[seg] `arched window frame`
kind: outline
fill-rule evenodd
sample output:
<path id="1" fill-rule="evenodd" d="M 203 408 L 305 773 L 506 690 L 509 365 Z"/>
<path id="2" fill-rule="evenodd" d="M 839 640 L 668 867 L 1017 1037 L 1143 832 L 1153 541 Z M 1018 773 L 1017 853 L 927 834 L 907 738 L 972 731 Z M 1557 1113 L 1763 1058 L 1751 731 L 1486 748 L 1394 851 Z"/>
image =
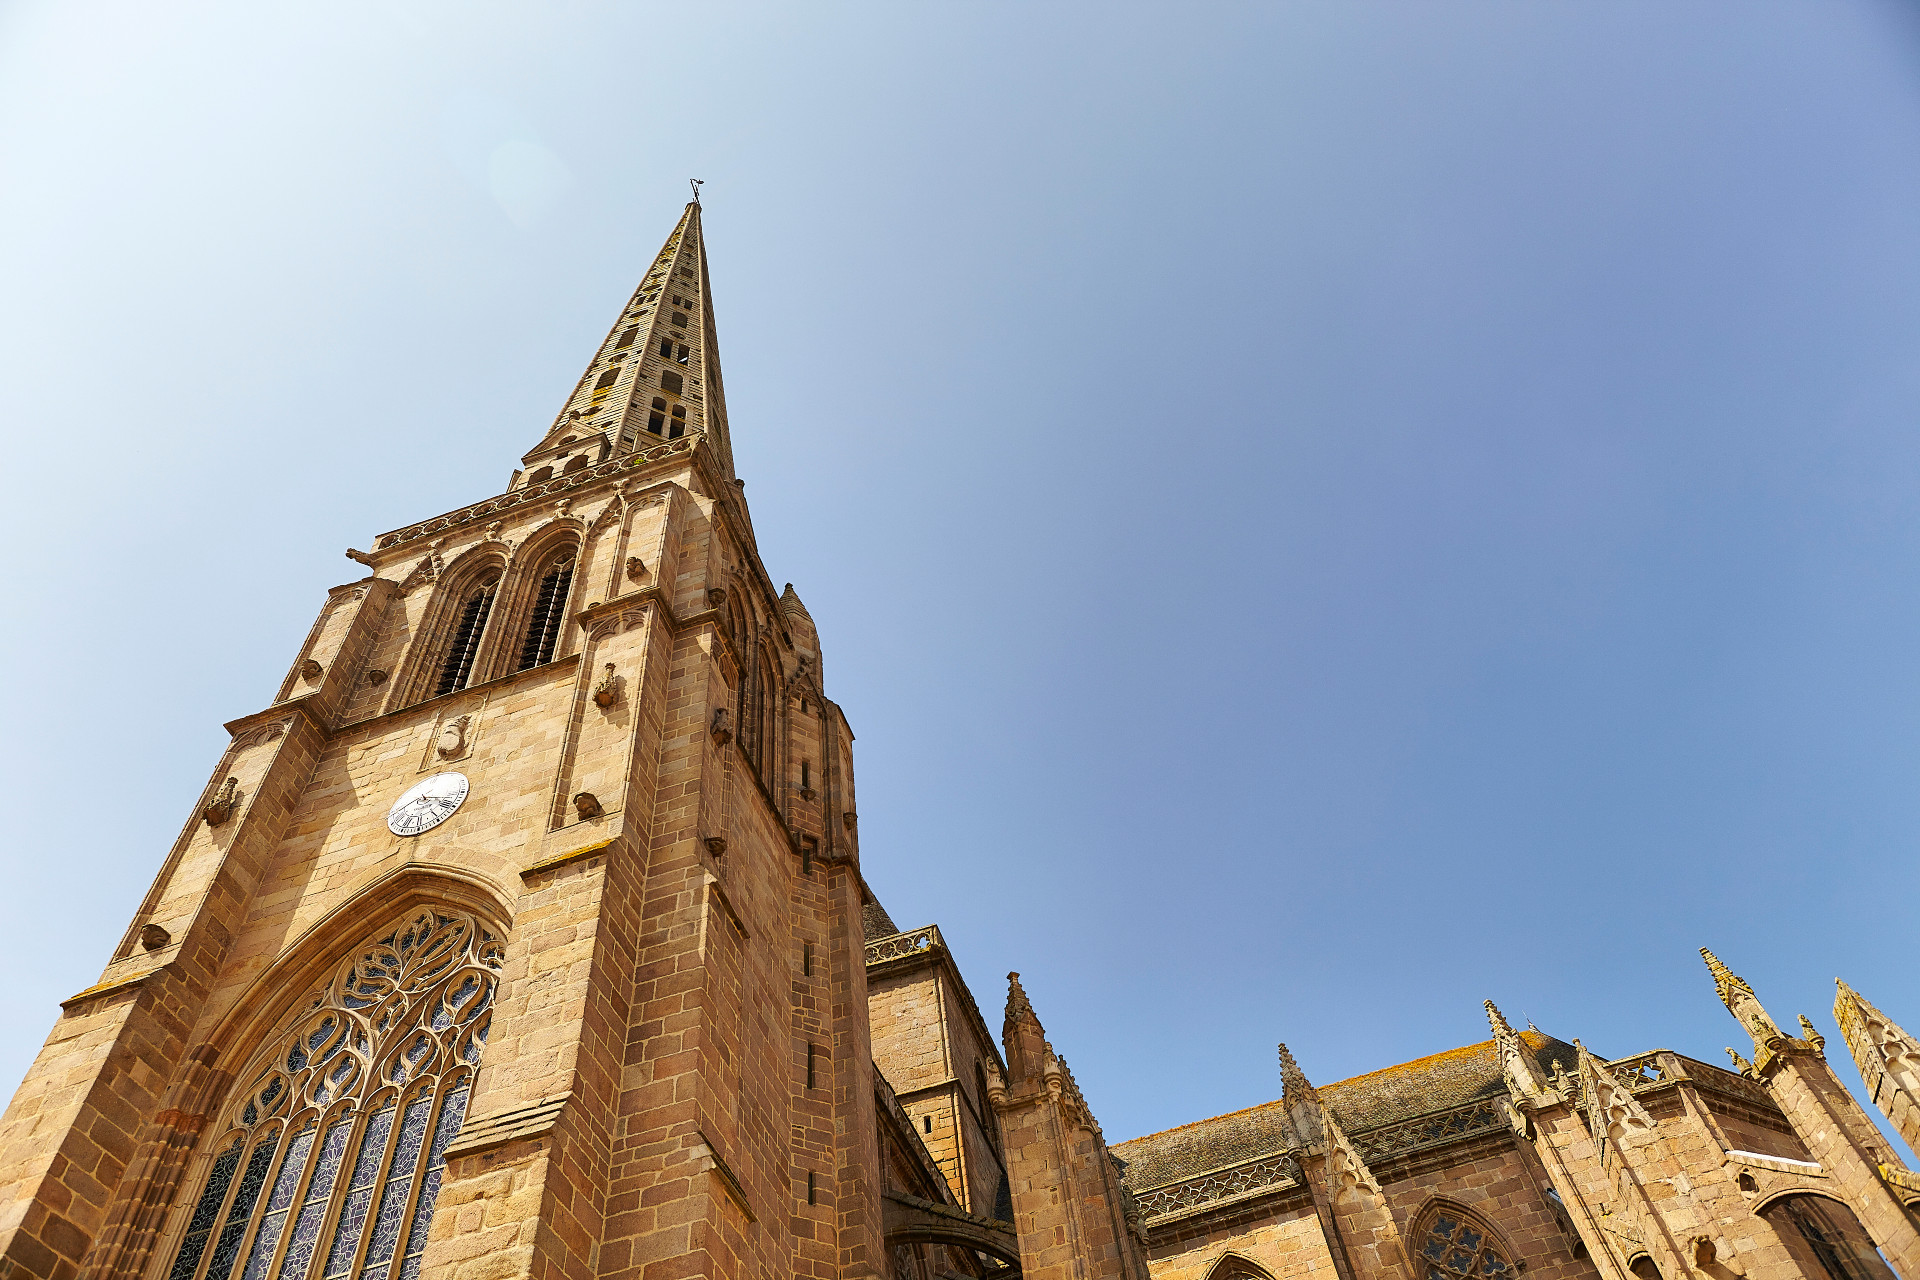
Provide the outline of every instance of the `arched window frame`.
<path id="1" fill-rule="evenodd" d="M 447 1147 L 460 1127 L 497 998 L 504 932 L 485 917 L 445 903 L 428 902 L 388 916 L 380 927 L 355 934 L 356 946 L 335 950 L 325 978 L 296 1001 L 281 1001 L 214 1114 L 148 1275 L 159 1280 L 298 1280 L 330 1272 L 328 1255 L 344 1242 L 342 1275 L 360 1278 L 369 1247 L 382 1237 L 377 1220 L 384 1205 L 399 1210 L 385 1260 L 366 1280 L 413 1280 L 434 1208 L 422 1195 L 441 1189 Z M 357 1224 L 340 1232 L 369 1129 L 379 1141 Z M 303 1262 L 287 1270 L 289 1251 L 301 1237 L 312 1242 Z M 420 1108 L 417 1144 L 401 1132 L 411 1108 Z M 214 1194 L 214 1176 L 234 1151 L 240 1153 Z M 397 1151 L 410 1154 L 403 1178 L 393 1160 Z M 206 1221 L 198 1248 L 186 1246 Z"/>
<path id="2" fill-rule="evenodd" d="M 734 708 L 735 732 L 743 755 L 750 752 L 754 724 L 751 718 L 752 701 L 751 686 L 753 675 L 749 658 L 751 651 L 747 617 L 736 592 L 730 592 L 727 608 L 728 636 L 735 668 Z"/>
<path id="3" fill-rule="evenodd" d="M 440 585 L 428 607 L 408 657 L 408 666 L 403 680 L 397 682 L 391 710 L 432 699 L 451 642 L 459 625 L 462 611 L 473 590 L 491 577 L 495 579 L 495 598 L 478 643 L 465 688 L 484 682 L 492 638 L 502 626 L 501 593 L 507 582 L 507 558 L 494 546 L 484 545 L 465 554 L 442 573 Z"/>
<path id="4" fill-rule="evenodd" d="M 559 604 L 561 622 L 549 663 L 572 654 L 578 642 L 577 628 L 569 623 L 586 576 L 583 555 L 584 525 L 570 517 L 537 533 L 515 556 L 507 574 L 503 598 L 495 606 L 503 621 L 496 648 L 483 653 L 495 677 L 516 673 L 544 578 L 559 556 L 571 556 L 574 567 L 566 596 Z"/>
<path id="5" fill-rule="evenodd" d="M 1474 1268 L 1468 1280 L 1515 1280 L 1521 1261 L 1507 1238 L 1480 1213 L 1455 1201 L 1436 1198 L 1428 1203 L 1416 1218 L 1413 1230 L 1406 1240 L 1417 1280 L 1460 1280 L 1460 1273 L 1444 1258 L 1435 1258 L 1429 1251 L 1437 1224 L 1443 1217 L 1474 1233 L 1479 1242 L 1472 1247 Z M 1503 1264 L 1496 1269 L 1485 1269 L 1484 1259 L 1490 1253 Z M 1457 1251 L 1464 1243 L 1456 1230 L 1450 1233 Z"/>
<path id="6" fill-rule="evenodd" d="M 756 685 L 756 734 L 755 765 L 763 782 L 772 790 L 780 775 L 778 720 L 780 706 L 783 700 L 778 674 L 779 666 L 768 645 L 756 645 L 757 660 Z"/>
<path id="7" fill-rule="evenodd" d="M 1811 1251 L 1829 1280 L 1882 1280 L 1895 1275 L 1851 1205 L 1842 1198 L 1808 1187 L 1788 1187 L 1755 1203 L 1750 1210 L 1770 1227 L 1797 1261 L 1800 1247 Z M 1837 1224 L 1843 1233 L 1842 1238 L 1818 1242 L 1804 1233 L 1797 1202 L 1807 1202 L 1816 1216 L 1838 1212 L 1848 1217 L 1871 1253 L 1871 1257 L 1844 1238 L 1845 1224 Z M 1819 1274 L 1808 1273 L 1807 1280 L 1822 1280 Z M 1789 1231 L 1799 1240 L 1788 1239 Z"/>

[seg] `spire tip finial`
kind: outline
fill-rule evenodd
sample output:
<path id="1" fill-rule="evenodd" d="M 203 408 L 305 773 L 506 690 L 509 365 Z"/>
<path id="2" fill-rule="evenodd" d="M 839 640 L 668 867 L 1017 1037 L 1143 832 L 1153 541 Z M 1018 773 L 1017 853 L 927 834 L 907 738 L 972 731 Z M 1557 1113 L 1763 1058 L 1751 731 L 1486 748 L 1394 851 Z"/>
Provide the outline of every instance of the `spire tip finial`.
<path id="1" fill-rule="evenodd" d="M 700 187 L 704 184 L 704 180 L 690 178 L 689 181 L 692 192 L 692 203 L 697 206 L 701 204 L 700 197 Z"/>

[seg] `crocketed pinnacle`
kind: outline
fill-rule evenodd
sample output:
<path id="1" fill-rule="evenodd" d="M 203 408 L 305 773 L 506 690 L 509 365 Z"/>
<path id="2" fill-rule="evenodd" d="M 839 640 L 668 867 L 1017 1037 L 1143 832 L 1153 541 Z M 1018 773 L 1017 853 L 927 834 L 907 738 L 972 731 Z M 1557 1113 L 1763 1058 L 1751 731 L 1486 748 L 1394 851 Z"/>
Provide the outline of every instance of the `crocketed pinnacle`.
<path id="1" fill-rule="evenodd" d="M 1008 1068 L 1008 1085 L 1017 1096 L 1043 1085 L 1048 1061 L 1053 1055 L 1042 1026 L 1022 986 L 1017 971 L 1008 974 L 1009 987 L 1002 1037 Z"/>
<path id="2" fill-rule="evenodd" d="M 1752 1036 L 1756 1050 L 1756 1063 L 1763 1068 L 1770 1059 L 1771 1050 L 1766 1047 L 1781 1033 L 1749 984 L 1733 973 L 1709 950 L 1702 948 L 1701 953 L 1714 979 L 1717 993 L 1728 1009 Z"/>
<path id="3" fill-rule="evenodd" d="M 1020 981 L 1020 976 L 1016 970 L 1008 973 L 1009 991 L 1006 1009 L 1006 1018 L 1010 1023 L 1018 1017 L 1035 1017 L 1030 1001 Z"/>
<path id="4" fill-rule="evenodd" d="M 1302 1101 L 1318 1103 L 1319 1099 L 1317 1091 L 1305 1075 L 1283 1041 L 1278 1046 L 1278 1055 L 1283 1084 L 1283 1100 L 1290 1105 Z"/>
<path id="5" fill-rule="evenodd" d="M 1754 994 L 1752 987 L 1741 978 L 1734 974 L 1709 950 L 1703 947 L 1700 951 L 1714 980 L 1719 997 L 1731 1008 L 1740 994 L 1753 998 Z"/>
<path id="6" fill-rule="evenodd" d="M 623 308 L 558 415 L 537 446 L 523 457 L 524 483 L 535 483 L 566 471 L 677 439 L 702 435 L 729 479 L 733 468 L 699 204 L 690 202 L 627 305 Z"/>
<path id="7" fill-rule="evenodd" d="M 1483 1004 L 1496 1041 L 1502 1041 L 1507 1037 L 1517 1038 L 1517 1034 L 1491 999 L 1486 999 Z"/>
<path id="8" fill-rule="evenodd" d="M 1549 1082 L 1528 1044 L 1510 1024 L 1494 1003 L 1489 998 L 1484 1004 L 1501 1067 L 1511 1097 L 1517 1102 L 1526 1102 L 1547 1089 Z"/>

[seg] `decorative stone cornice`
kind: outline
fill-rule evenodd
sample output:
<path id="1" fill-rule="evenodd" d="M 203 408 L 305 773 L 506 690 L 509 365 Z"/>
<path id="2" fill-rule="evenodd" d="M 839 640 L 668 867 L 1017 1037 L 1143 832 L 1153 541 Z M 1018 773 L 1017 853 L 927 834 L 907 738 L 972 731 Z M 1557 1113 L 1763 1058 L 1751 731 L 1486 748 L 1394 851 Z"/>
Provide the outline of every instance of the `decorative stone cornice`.
<path id="1" fill-rule="evenodd" d="M 664 462 L 683 455 L 693 455 L 702 462 L 696 451 L 705 438 L 696 435 L 618 457 L 574 473 L 511 491 L 380 536 L 375 543 L 375 552 L 386 552 L 431 535 L 448 533 L 479 519 L 490 518 L 577 491 L 636 468 Z"/>

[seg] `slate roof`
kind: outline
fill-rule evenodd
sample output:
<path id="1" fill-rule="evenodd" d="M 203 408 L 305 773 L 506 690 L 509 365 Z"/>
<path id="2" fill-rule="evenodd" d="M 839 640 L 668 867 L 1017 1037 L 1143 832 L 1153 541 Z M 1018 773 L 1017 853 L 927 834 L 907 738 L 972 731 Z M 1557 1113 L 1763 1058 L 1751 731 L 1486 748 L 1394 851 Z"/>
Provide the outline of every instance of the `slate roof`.
<path id="1" fill-rule="evenodd" d="M 894 936 L 901 932 L 876 898 L 870 898 L 862 905 L 862 918 L 864 941 L 870 942 L 878 938 Z"/>
<path id="2" fill-rule="evenodd" d="M 1505 1093 L 1505 1087 L 1493 1041 L 1489 1039 L 1317 1088 L 1349 1135 Z M 1203 1173 L 1285 1151 L 1297 1144 L 1287 1126 L 1283 1104 L 1278 1100 L 1236 1112 L 1203 1120 L 1116 1144 L 1111 1152 L 1127 1163 L 1126 1182 L 1136 1192 L 1189 1179 Z M 1547 1073 L 1555 1060 L 1571 1073 L 1577 1067 L 1574 1047 L 1531 1028 L 1519 1034 Z"/>

